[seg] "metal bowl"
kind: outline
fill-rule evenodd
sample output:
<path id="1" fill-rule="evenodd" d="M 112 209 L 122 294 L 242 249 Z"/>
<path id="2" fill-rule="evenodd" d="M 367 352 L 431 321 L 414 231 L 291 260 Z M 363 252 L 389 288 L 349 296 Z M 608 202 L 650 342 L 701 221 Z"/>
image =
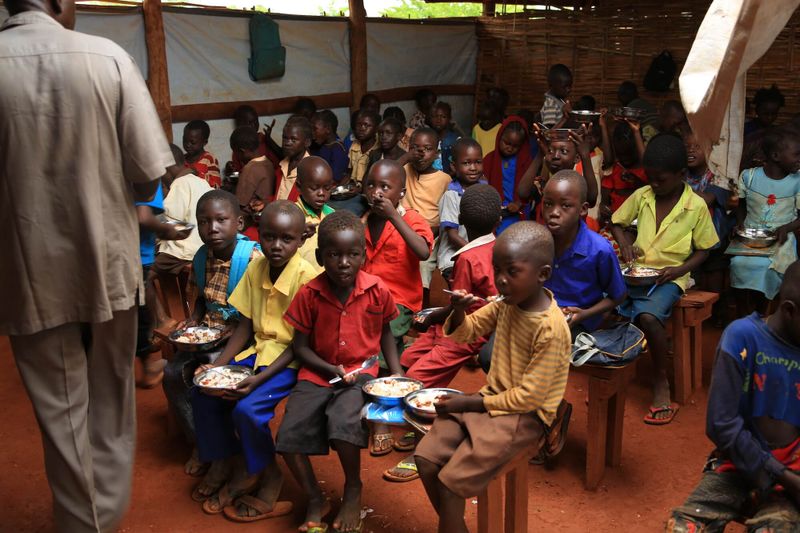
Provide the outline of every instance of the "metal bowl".
<path id="1" fill-rule="evenodd" d="M 646 269 L 654 273 L 651 275 L 630 275 L 631 268 L 624 268 L 622 271 L 623 278 L 628 285 L 635 286 L 649 286 L 654 285 L 661 272 L 657 269 L 646 267 L 633 267 L 639 269 Z"/>
<path id="2" fill-rule="evenodd" d="M 444 393 L 455 395 L 463 395 L 463 392 L 455 389 L 447 388 L 426 388 L 410 393 L 403 398 L 403 402 L 405 409 L 420 418 L 428 420 L 433 420 L 436 416 L 435 408 L 427 409 L 418 407 L 413 404 L 414 400 L 420 396 L 427 395 L 432 395 Z"/>
<path id="3" fill-rule="evenodd" d="M 206 377 L 209 373 L 218 372 L 218 369 L 227 369 L 230 373 L 235 374 L 241 378 L 237 381 L 241 381 L 254 374 L 253 370 L 251 368 L 238 365 L 222 365 L 224 366 L 214 367 L 209 369 L 194 376 L 193 381 L 194 385 L 198 387 L 204 392 L 211 395 L 220 396 L 224 394 L 226 390 L 232 390 L 228 387 L 218 387 L 202 385 L 201 380 Z"/>
<path id="4" fill-rule="evenodd" d="M 433 307 L 431 308 L 427 308 L 417 312 L 412 315 L 412 319 L 414 324 L 420 324 L 424 322 L 431 314 L 444 308 L 442 307 Z"/>
<path id="5" fill-rule="evenodd" d="M 557 129 L 548 129 L 543 132 L 545 138 L 548 142 L 561 141 L 566 141 L 570 140 L 570 133 L 576 130 L 565 128 L 559 128 Z"/>
<path id="6" fill-rule="evenodd" d="M 351 181 L 343 185 L 340 185 L 334 188 L 331 192 L 331 199 L 339 201 L 342 200 L 346 200 L 352 198 L 360 193 L 360 188 L 358 184 Z"/>
<path id="7" fill-rule="evenodd" d="M 593 122 L 597 121 L 601 115 L 600 112 L 585 110 L 574 110 L 570 112 L 571 118 L 577 122 L 584 125 L 588 125 Z"/>
<path id="8" fill-rule="evenodd" d="M 622 119 L 627 119 L 639 121 L 646 115 L 646 111 L 642 109 L 638 108 L 630 107 L 621 107 L 613 110 L 613 114 L 615 118 Z"/>
<path id="9" fill-rule="evenodd" d="M 403 399 L 406 394 L 399 396 L 384 396 L 372 393 L 371 389 L 376 383 L 389 381 L 404 382 L 409 382 L 416 385 L 416 391 L 423 388 L 423 382 L 411 378 L 401 377 L 386 377 L 384 378 L 378 378 L 369 381 L 362 386 L 362 390 L 367 397 L 372 401 L 385 406 L 398 406 L 402 405 Z"/>
<path id="10" fill-rule="evenodd" d="M 194 229 L 195 225 L 191 223 L 182 221 L 177 221 L 171 220 L 166 222 L 166 223 L 174 226 L 177 231 L 190 231 Z"/>
<path id="11" fill-rule="evenodd" d="M 743 229 L 737 229 L 736 234 L 746 246 L 753 248 L 766 248 L 772 245 L 777 239 L 777 237 L 774 231 L 764 228 L 745 228 Z"/>
<path id="12" fill-rule="evenodd" d="M 202 326 L 192 326 L 194 327 L 173 331 L 169 336 L 169 341 L 182 351 L 192 352 L 207 351 L 215 347 L 227 338 L 221 329 Z M 183 333 L 191 329 L 200 329 L 214 331 L 217 335 L 217 339 L 203 343 L 192 343 L 182 342 L 177 340 Z"/>

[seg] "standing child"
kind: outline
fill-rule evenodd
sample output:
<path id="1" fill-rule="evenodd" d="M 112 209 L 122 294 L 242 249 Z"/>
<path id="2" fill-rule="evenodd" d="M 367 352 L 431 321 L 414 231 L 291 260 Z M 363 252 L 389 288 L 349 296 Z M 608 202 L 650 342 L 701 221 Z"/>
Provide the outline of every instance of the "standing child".
<path id="1" fill-rule="evenodd" d="M 497 135 L 501 125 L 503 116 L 491 102 L 485 101 L 479 106 L 477 117 L 479 122 L 472 128 L 472 137 L 481 144 L 482 153 L 487 154 L 495 150 Z"/>
<path id="2" fill-rule="evenodd" d="M 349 150 L 349 179 L 360 184 L 366 175 L 370 159 L 371 153 L 377 151 L 381 148 L 377 142 L 377 127 L 380 120 L 379 115 L 371 111 L 361 109 L 356 114 L 354 124 L 354 130 L 355 140 L 352 144 Z"/>
<path id="3" fill-rule="evenodd" d="M 320 157 L 328 163 L 332 170 L 333 178 L 336 183 L 342 181 L 345 176 L 348 165 L 348 154 L 342 142 L 337 136 L 338 120 L 335 114 L 328 109 L 316 112 L 311 120 L 312 126 L 312 135 L 314 143 L 311 151 L 312 155 Z"/>
<path id="4" fill-rule="evenodd" d="M 738 194 L 740 199 L 736 214 L 738 227 L 766 228 L 775 232 L 778 243 L 773 254 L 768 257 L 736 256 L 731 259 L 731 286 L 738 290 L 737 304 L 739 313 L 756 311 L 765 312 L 767 301 L 774 299 L 787 266 L 797 259 L 796 239 L 794 233 L 800 226 L 798 215 L 800 208 L 800 141 L 797 133 L 789 130 L 774 129 L 766 132 L 762 140 L 765 163 L 763 167 L 744 170 L 739 177 Z"/>
<path id="5" fill-rule="evenodd" d="M 322 271 L 322 266 L 319 262 L 316 254 L 317 246 L 317 234 L 316 229 L 323 219 L 335 210 L 326 204 L 330 198 L 333 181 L 331 168 L 322 158 L 311 156 L 302 160 L 298 166 L 297 186 L 300 192 L 300 196 L 296 203 L 305 215 L 306 227 L 306 238 L 298 253 L 310 264 L 315 267 L 318 273 Z"/>
<path id="6" fill-rule="evenodd" d="M 291 502 L 278 502 L 283 480 L 280 469 L 275 461 L 275 449 L 269 425 L 279 402 L 289 394 L 296 381 L 297 367 L 291 346 L 295 328 L 284 319 L 284 314 L 301 287 L 315 276 L 315 269 L 296 253 L 303 240 L 305 221 L 302 212 L 289 201 L 274 201 L 266 207 L 260 221 L 260 240 L 265 257 L 254 259 L 228 300 L 240 314 L 239 322 L 220 356 L 213 363 L 214 368 L 231 364 L 253 369 L 255 374 L 238 383 L 235 389 L 226 390 L 222 397 L 207 395 L 197 389 L 193 390 L 192 403 L 200 461 L 211 463 L 208 473 L 192 493 L 193 499 L 203 502 L 203 510 L 210 515 L 224 513 L 230 520 L 246 522 L 288 514 L 292 509 Z M 212 366 L 203 365 L 196 370 L 200 372 Z"/>
<path id="7" fill-rule="evenodd" d="M 549 88 L 548 92 L 544 96 L 544 101 L 540 111 L 541 121 L 545 126 L 552 128 L 561 128 L 568 118 L 571 107 L 568 100 L 572 87 L 573 79 L 571 71 L 566 65 L 560 64 L 555 64 L 549 68 L 547 79 Z"/>
<path id="8" fill-rule="evenodd" d="M 465 498 L 479 495 L 505 464 L 519 452 L 543 441 L 545 427 L 553 422 L 566 387 L 571 347 L 570 334 L 562 313 L 551 293 L 542 286 L 550 275 L 554 250 L 552 237 L 544 226 L 525 220 L 511 227 L 499 237 L 495 244 L 492 257 L 496 287 L 505 300 L 490 303 L 466 317 L 464 312 L 478 300 L 472 295 L 460 290 L 451 299 L 453 311 L 444 326 L 444 332 L 457 342 L 468 342 L 497 331 L 487 383 L 476 395 L 446 396 L 438 401 L 436 408 L 439 415 L 417 448 L 415 458 L 426 492 L 439 517 L 438 533 L 467 533 L 464 517 Z"/>
<path id="9" fill-rule="evenodd" d="M 185 163 L 187 167 L 192 169 L 194 173 L 204 179 L 214 188 L 219 188 L 221 185 L 221 180 L 219 164 L 217 158 L 205 149 L 210 136 L 210 127 L 205 121 L 199 120 L 192 120 L 185 126 L 183 136 L 183 148 L 186 152 L 185 159 Z"/>
<path id="10" fill-rule="evenodd" d="M 664 324 L 671 314 L 673 306 L 687 288 L 690 273 L 703 263 L 712 247 L 719 242 L 706 204 L 684 181 L 687 170 L 687 154 L 681 138 L 668 134 L 654 136 L 646 148 L 643 162 L 650 185 L 636 190 L 613 215 L 611 231 L 620 248 L 623 261 L 627 263 L 636 260 L 639 265 L 661 270 L 655 286 L 629 286 L 627 299 L 618 311 L 635 323 L 644 331 L 653 360 L 653 401 L 644 422 L 649 424 L 662 425 L 672 421 L 679 407 L 670 401 L 670 388 L 667 373 L 667 350 L 668 340 Z M 634 220 L 638 220 L 636 241 L 632 244 L 624 230 L 632 225 Z M 638 260 L 634 246 L 644 254 Z"/>
<path id="11" fill-rule="evenodd" d="M 287 122 L 283 129 L 282 146 L 284 157 L 276 171 L 275 199 L 280 200 L 286 199 L 295 202 L 300 195 L 295 183 L 297 176 L 297 166 L 302 159 L 309 156 L 308 150 L 311 144 L 312 136 L 311 122 L 302 116 L 293 116 Z"/>
<path id="12" fill-rule="evenodd" d="M 257 238 L 258 230 L 257 217 L 270 199 L 274 190 L 275 168 L 265 155 L 259 155 L 259 140 L 257 132 L 248 126 L 235 129 L 230 138 L 230 144 L 232 151 L 238 155 L 237 159 L 243 164 L 236 187 L 235 193 L 241 209 L 247 216 L 245 223 L 248 235 L 252 238 Z"/>
<path id="13" fill-rule="evenodd" d="M 684 533 L 723 530 L 728 522 L 744 520 L 748 532 L 796 532 L 800 523 L 800 396 L 796 393 L 800 379 L 800 263 L 796 262 L 787 268 L 780 289 L 780 299 L 776 312 L 767 318 L 753 314 L 732 323 L 724 332 L 717 349 L 708 401 L 706 431 L 716 448 L 707 462 L 700 482 L 684 503 L 673 511 L 666 528 L 667 533 Z"/>
<path id="14" fill-rule="evenodd" d="M 326 270 L 301 290 L 285 314 L 286 320 L 297 329 L 292 348 L 303 365 L 296 385 L 289 397 L 277 440 L 277 447 L 309 500 L 302 531 L 327 531 L 327 525 L 321 522 L 330 504 L 324 497 L 309 459 L 309 455 L 327 455 L 330 446 L 336 450 L 345 476 L 342 505 L 332 526 L 335 531 L 361 531 L 361 450 L 368 445 L 368 432 L 360 414 L 365 402 L 361 389 L 365 382 L 377 376 L 377 367 L 373 366 L 357 375 L 345 375 L 359 367 L 370 356 L 382 352 L 393 375 L 403 375 L 389 322 L 398 315 L 391 294 L 380 278 L 360 269 L 365 259 L 365 230 L 358 218 L 348 211 L 339 211 L 325 218 L 320 225 L 318 257 Z M 343 379 L 333 387 L 328 380 L 337 376 Z"/>
<path id="15" fill-rule="evenodd" d="M 438 148 L 439 154 L 439 158 L 434 161 L 434 168 L 449 173 L 451 172 L 451 164 L 452 150 L 453 146 L 459 137 L 451 128 L 452 111 L 450 105 L 445 102 L 439 101 L 433 107 L 431 117 L 431 128 L 436 132 L 439 137 L 439 143 Z"/>
<path id="16" fill-rule="evenodd" d="M 379 149 L 371 152 L 369 160 L 369 167 L 377 161 L 383 159 L 390 159 L 399 161 L 403 163 L 407 156 L 407 152 L 398 145 L 403 136 L 404 132 L 404 128 L 401 122 L 395 118 L 390 117 L 384 119 L 379 125 L 377 134 Z"/>

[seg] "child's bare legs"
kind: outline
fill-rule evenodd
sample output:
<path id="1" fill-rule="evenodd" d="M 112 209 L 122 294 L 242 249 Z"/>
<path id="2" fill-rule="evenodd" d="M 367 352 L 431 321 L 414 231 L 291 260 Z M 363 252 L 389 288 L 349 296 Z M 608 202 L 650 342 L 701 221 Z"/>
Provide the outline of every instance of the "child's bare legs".
<path id="1" fill-rule="evenodd" d="M 293 453 L 285 453 L 283 455 L 288 467 L 306 495 L 308 499 L 306 515 L 304 523 L 299 529 L 301 531 L 307 531 L 309 524 L 320 524 L 322 520 L 326 501 L 324 494 L 320 488 L 308 455 Z"/>
<path id="2" fill-rule="evenodd" d="M 469 533 L 464 518 L 465 500 L 448 489 L 438 478 L 441 467 L 419 456 L 415 456 L 418 471 L 430 501 L 439 516 L 438 533 Z"/>
<path id="3" fill-rule="evenodd" d="M 647 313 L 642 313 L 637 318 L 638 323 L 644 333 L 647 340 L 647 345 L 653 359 L 653 396 L 652 407 L 670 406 L 670 389 L 667 374 L 667 340 L 666 329 L 654 315 Z M 671 414 L 666 411 L 655 414 L 653 418 L 660 419 L 668 418 Z"/>
<path id="4" fill-rule="evenodd" d="M 332 447 L 337 451 L 345 476 L 345 482 L 341 508 L 332 525 L 335 531 L 357 531 L 360 521 L 362 483 L 360 477 L 361 451 L 356 445 L 340 440 L 331 440 Z"/>

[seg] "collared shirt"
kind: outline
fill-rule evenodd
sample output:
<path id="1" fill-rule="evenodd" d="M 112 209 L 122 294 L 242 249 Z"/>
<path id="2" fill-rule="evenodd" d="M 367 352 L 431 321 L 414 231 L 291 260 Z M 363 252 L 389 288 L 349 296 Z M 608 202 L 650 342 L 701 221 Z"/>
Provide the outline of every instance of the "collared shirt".
<path id="1" fill-rule="evenodd" d="M 582 220 L 572 244 L 553 263 L 552 275 L 544 284 L 554 295 L 560 307 L 575 307 L 587 309 L 606 297 L 616 300 L 623 297 L 627 290 L 617 257 L 610 243 L 600 235 L 590 230 Z M 602 321 L 603 317 L 599 315 L 590 318 L 580 324 L 590 331 L 596 329 Z"/>
<path id="2" fill-rule="evenodd" d="M 235 361 L 241 361 L 256 352 L 255 368 L 272 364 L 291 343 L 294 333 L 294 328 L 284 320 L 284 315 L 294 297 L 301 287 L 316 276 L 316 270 L 296 252 L 286 265 L 273 286 L 269 275 L 270 267 L 268 260 L 262 257 L 254 260 L 249 264 L 244 276 L 228 300 L 242 315 L 252 320 L 256 342 L 235 356 Z M 294 361 L 289 367 L 296 368 L 300 365 Z"/>
<path id="3" fill-rule="evenodd" d="M 275 198 L 277 200 L 284 200 L 289 199 L 293 188 L 294 188 L 297 176 L 297 166 L 290 171 L 289 170 L 289 158 L 284 158 L 280 163 L 280 168 L 282 177 L 278 186 Z M 305 152 L 301 159 L 301 160 L 310 156 L 309 152 Z"/>
<path id="4" fill-rule="evenodd" d="M 572 344 L 570 330 L 558 305 L 550 292 L 545 290 L 551 301 L 547 310 L 535 312 L 524 311 L 517 306 L 498 302 L 490 303 L 473 313 L 466 316 L 463 323 L 449 336 L 457 342 L 469 342 L 495 331 L 491 368 L 487 376 L 487 384 L 480 390 L 487 412 L 493 416 L 534 411 L 547 426 L 551 425 L 566 388 Z M 450 329 L 451 315 L 444 324 L 445 331 Z"/>
<path id="5" fill-rule="evenodd" d="M 557 124 L 563 117 L 563 111 L 564 101 L 548 92 L 544 96 L 544 101 L 540 110 L 541 120 L 544 125 L 551 126 Z"/>
<path id="6" fill-rule="evenodd" d="M 316 269 L 317 273 L 321 273 L 324 269 L 318 262 L 316 256 L 316 251 L 318 247 L 318 226 L 322 220 L 326 216 L 334 212 L 334 209 L 326 204 L 323 206 L 319 215 L 310 208 L 301 197 L 297 200 L 296 205 L 304 212 L 306 224 L 316 224 L 317 228 L 313 235 L 305 240 L 298 252 L 304 259 Z"/>
<path id="7" fill-rule="evenodd" d="M 472 138 L 476 140 L 481 145 L 482 153 L 484 156 L 495 150 L 495 147 L 497 134 L 502 125 L 499 121 L 496 125 L 488 130 L 484 130 L 479 123 L 474 126 L 472 130 Z"/>
<path id="8" fill-rule="evenodd" d="M 609 190 L 612 212 L 617 210 L 631 194 L 629 189 L 637 189 L 647 185 L 648 179 L 644 168 L 640 167 L 627 169 L 618 162 L 615 162 L 613 166 L 605 171 L 601 181 L 601 187 Z"/>
<path id="9" fill-rule="evenodd" d="M 342 365 L 347 372 L 356 369 L 368 358 L 379 353 L 383 327 L 397 316 L 398 312 L 390 292 L 378 277 L 359 270 L 353 290 L 343 305 L 332 291 L 327 275 L 323 273 L 303 287 L 292 302 L 285 315 L 285 320 L 298 331 L 308 335 L 310 348 L 323 360 L 333 365 Z M 321 375 L 309 368 L 303 367 L 298 374 L 298 380 L 306 380 L 321 386 L 330 386 L 328 381 L 332 376 Z M 378 364 L 363 372 L 377 377 Z"/>
<path id="10" fill-rule="evenodd" d="M 359 141 L 355 140 L 350 147 L 348 152 L 350 176 L 353 181 L 360 183 L 364 178 L 368 169 L 370 157 L 372 153 L 380 149 L 380 145 L 376 140 L 368 151 L 363 151 Z"/>
<path id="11" fill-rule="evenodd" d="M 439 243 L 437 261 L 437 265 L 440 270 L 444 270 L 453 266 L 453 255 L 458 248 L 449 240 L 448 234 L 445 230 L 450 228 L 457 229 L 459 235 L 466 241 L 467 237 L 466 228 L 459 223 L 461 197 L 463 196 L 465 190 L 462 184 L 457 180 L 452 180 L 442 197 L 439 204 L 440 220 L 439 225 L 441 229 L 439 237 Z M 486 180 L 480 180 L 480 183 L 486 183 Z"/>
<path id="12" fill-rule="evenodd" d="M 419 311 L 422 305 L 422 283 L 419 265 L 420 261 L 391 222 L 387 220 L 378 242 L 373 243 L 367 223 L 369 212 L 361 219 L 365 222 L 366 260 L 362 270 L 381 278 L 391 293 L 396 304 L 404 306 L 414 312 Z M 434 240 L 430 226 L 416 211 L 408 209 L 401 212 L 403 220 L 419 235 L 425 240 L 430 251 Z"/>
<path id="13" fill-rule="evenodd" d="M 438 227 L 440 218 L 439 207 L 439 202 L 452 181 L 452 177 L 441 171 L 437 171 L 426 174 L 421 174 L 410 164 L 406 164 L 404 168 L 406 173 L 406 193 L 402 201 L 402 205 L 407 208 L 416 210 L 428 223 L 433 228 Z"/>
<path id="14" fill-rule="evenodd" d="M 644 257 L 639 260 L 640 265 L 659 269 L 666 267 L 680 266 L 690 257 L 695 250 L 709 250 L 719 242 L 714 226 L 705 201 L 690 189 L 688 184 L 683 183 L 684 190 L 679 200 L 662 222 L 660 227 L 656 228 L 656 197 L 650 185 L 643 187 L 633 193 L 612 216 L 612 223 L 625 227 L 630 226 L 634 220 L 638 219 L 636 244 L 644 253 Z M 674 281 L 685 292 L 690 274 L 688 273 Z"/>
<path id="15" fill-rule="evenodd" d="M 219 163 L 216 157 L 208 151 L 204 151 L 198 159 L 197 161 L 193 162 L 186 161 L 185 166 L 193 170 L 193 172 L 208 182 L 209 185 L 214 188 L 219 188 L 221 185 L 221 179 Z"/>
<path id="16" fill-rule="evenodd" d="M 159 248 L 159 253 L 165 253 L 182 260 L 191 261 L 197 251 L 203 243 L 198 232 L 196 216 L 197 202 L 201 196 L 213 188 L 203 179 L 193 174 L 188 174 L 177 178 L 172 183 L 168 193 L 163 202 L 164 212 L 169 219 L 174 220 L 188 222 L 195 226 L 187 239 L 174 241 L 170 240 L 161 241 Z"/>
<path id="17" fill-rule="evenodd" d="M 174 161 L 159 119 L 139 69 L 127 53 L 107 39 L 67 30 L 44 12 L 28 11 L 9 17 L 0 27 L 0 145 L 4 147 L 0 170 L 4 190 L 0 197 L 0 250 L 0 292 L 6 300 L 0 311 L 0 334 L 26 335 L 72 322 L 96 323 L 111 320 L 113 312 L 129 309 L 136 304 L 136 293 L 142 281 L 138 242 L 138 225 L 130 183 L 157 180 Z M 10 147 L 36 147 L 36 156 L 25 150 Z"/>
<path id="18" fill-rule="evenodd" d="M 251 160 L 241 169 L 239 179 L 236 185 L 236 195 L 239 205 L 247 211 L 250 211 L 249 206 L 252 201 L 257 200 L 264 202 L 268 202 L 274 188 L 275 169 L 270 161 L 264 156 L 260 156 Z"/>

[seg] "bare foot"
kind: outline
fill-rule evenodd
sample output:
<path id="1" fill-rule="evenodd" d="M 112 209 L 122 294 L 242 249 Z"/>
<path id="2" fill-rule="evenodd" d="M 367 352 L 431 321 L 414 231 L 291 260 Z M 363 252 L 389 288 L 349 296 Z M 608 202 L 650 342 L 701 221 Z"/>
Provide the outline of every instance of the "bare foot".
<path id="1" fill-rule="evenodd" d="M 192 497 L 197 501 L 202 501 L 209 497 L 220 489 L 231 476 L 231 466 L 228 460 L 218 460 L 212 462 L 207 473 L 193 491 Z"/>
<path id="2" fill-rule="evenodd" d="M 200 476 L 209 469 L 209 464 L 201 461 L 199 457 L 199 453 L 197 447 L 194 447 L 190 458 L 185 464 L 184 470 L 187 475 L 194 477 Z"/>
<path id="3" fill-rule="evenodd" d="M 671 402 L 669 383 L 668 378 L 664 377 L 656 379 L 654 386 L 654 390 L 652 406 L 657 408 L 664 406 L 669 406 Z M 669 418 L 671 415 L 669 411 L 661 411 L 654 414 L 653 418 L 659 420 Z"/>
<path id="4" fill-rule="evenodd" d="M 343 499 L 342 500 L 342 505 L 338 514 L 332 525 L 334 530 L 338 532 L 355 532 L 360 531 L 361 519 L 360 515 L 361 511 L 361 494 L 362 488 L 360 484 L 357 486 L 345 486 Z"/>
<path id="5" fill-rule="evenodd" d="M 330 502 L 320 490 L 318 493 L 309 497 L 307 504 L 306 516 L 303 524 L 297 530 L 301 532 L 306 532 L 311 527 L 320 526 L 324 517 L 330 510 Z"/>
<path id="6" fill-rule="evenodd" d="M 204 510 L 212 514 L 219 513 L 227 506 L 232 504 L 236 498 L 252 492 L 257 486 L 259 479 L 259 475 L 248 475 L 245 468 L 237 469 L 230 481 L 206 500 L 203 506 Z"/>
<path id="7" fill-rule="evenodd" d="M 277 464 L 273 462 L 263 473 L 259 488 L 255 497 L 262 501 L 271 509 L 273 509 L 279 497 L 283 484 L 283 475 Z M 240 501 L 236 501 L 236 512 L 238 516 L 245 517 L 252 517 L 261 514 L 260 511 Z"/>

